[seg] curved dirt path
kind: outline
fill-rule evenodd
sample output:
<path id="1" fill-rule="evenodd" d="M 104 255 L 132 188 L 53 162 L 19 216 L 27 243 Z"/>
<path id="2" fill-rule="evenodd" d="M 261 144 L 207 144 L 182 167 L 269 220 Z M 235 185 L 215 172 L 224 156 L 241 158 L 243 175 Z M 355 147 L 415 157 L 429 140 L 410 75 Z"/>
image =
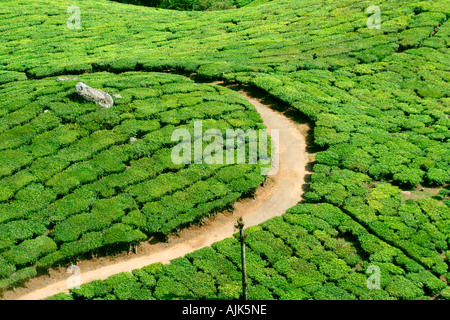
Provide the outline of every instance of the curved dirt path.
<path id="1" fill-rule="evenodd" d="M 234 225 L 237 218 L 242 216 L 246 227 L 259 224 L 273 217 L 282 215 L 286 210 L 299 202 L 303 193 L 302 188 L 307 171 L 306 167 L 309 160 L 306 150 L 306 143 L 305 138 L 300 131 L 306 131 L 307 126 L 298 124 L 279 113 L 262 104 L 260 100 L 249 96 L 245 91 L 239 92 L 250 101 L 261 115 L 267 129 L 279 129 L 279 169 L 276 174 L 267 176 L 265 184 L 258 189 L 254 198 L 238 201 L 233 212 L 222 212 L 209 219 L 202 226 L 193 226 L 181 231 L 178 236 L 169 237 L 168 242 L 152 244 L 145 243 L 139 248 L 140 254 L 127 255 L 105 262 L 105 258 L 94 259 L 86 262 L 82 261 L 78 265 L 81 271 L 81 283 L 86 283 L 98 279 L 102 280 L 114 274 L 131 271 L 156 262 L 167 263 L 171 260 L 231 236 L 236 232 Z M 28 281 L 26 288 L 19 288 L 14 292 L 5 293 L 4 299 L 32 300 L 45 298 L 61 292 L 68 293 L 67 280 L 70 275 L 64 271 L 53 271 L 48 275 L 38 277 Z"/>

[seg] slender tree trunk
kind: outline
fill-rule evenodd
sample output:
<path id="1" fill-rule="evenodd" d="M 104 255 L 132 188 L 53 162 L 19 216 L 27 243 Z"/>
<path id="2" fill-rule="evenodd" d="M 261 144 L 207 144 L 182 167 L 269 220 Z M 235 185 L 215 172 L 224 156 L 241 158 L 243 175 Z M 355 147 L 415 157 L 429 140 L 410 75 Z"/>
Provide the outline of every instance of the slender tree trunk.
<path id="1" fill-rule="evenodd" d="M 241 250 L 242 270 L 242 288 L 243 298 L 244 300 L 248 300 L 247 293 L 247 282 L 246 269 L 245 248 L 245 242 L 244 233 L 243 229 L 244 225 L 242 218 L 240 218 L 237 223 L 237 226 L 239 230 L 240 234 Z"/>

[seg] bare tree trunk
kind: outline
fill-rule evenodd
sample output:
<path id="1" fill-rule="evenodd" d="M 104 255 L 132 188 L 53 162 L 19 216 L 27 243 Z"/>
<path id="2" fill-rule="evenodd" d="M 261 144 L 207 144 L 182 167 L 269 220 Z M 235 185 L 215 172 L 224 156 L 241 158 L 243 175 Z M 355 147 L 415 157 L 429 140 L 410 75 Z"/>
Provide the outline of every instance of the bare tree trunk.
<path id="1" fill-rule="evenodd" d="M 241 216 L 241 218 L 239 218 L 236 225 L 239 230 L 240 234 L 241 250 L 242 270 L 242 284 L 243 300 L 248 300 L 247 291 L 247 282 L 246 269 L 245 248 L 245 241 L 243 227 L 244 227 L 244 223 Z"/>

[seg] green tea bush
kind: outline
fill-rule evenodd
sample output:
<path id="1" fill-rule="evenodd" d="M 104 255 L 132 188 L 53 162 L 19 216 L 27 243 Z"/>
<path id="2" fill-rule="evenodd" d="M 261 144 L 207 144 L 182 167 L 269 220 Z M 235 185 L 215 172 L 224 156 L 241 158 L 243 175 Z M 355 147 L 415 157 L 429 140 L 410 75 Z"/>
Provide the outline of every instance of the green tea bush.
<path id="1" fill-rule="evenodd" d="M 27 78 L 26 74 L 20 72 L 10 71 L 0 71 L 0 85 L 13 81 L 20 81 L 27 80 Z"/>
<path id="2" fill-rule="evenodd" d="M 73 288 L 69 289 L 70 293 L 72 294 L 75 299 L 82 300 L 90 300 L 94 298 L 103 297 L 110 293 L 112 289 L 107 283 L 99 280 L 96 280 L 79 286 L 79 288 Z"/>
<path id="3" fill-rule="evenodd" d="M 18 266 L 23 266 L 35 261 L 42 256 L 50 253 L 57 250 L 57 246 L 53 240 L 47 236 L 40 236 L 34 239 L 26 240 L 18 245 L 7 251 L 3 253 L 4 258 L 14 264 Z"/>
<path id="4" fill-rule="evenodd" d="M 112 288 L 112 292 L 117 299 L 126 300 L 151 300 L 152 298 L 151 291 L 148 289 L 142 286 L 132 274 L 124 272 L 124 273 L 117 274 L 110 277 L 105 280 L 104 283 Z"/>

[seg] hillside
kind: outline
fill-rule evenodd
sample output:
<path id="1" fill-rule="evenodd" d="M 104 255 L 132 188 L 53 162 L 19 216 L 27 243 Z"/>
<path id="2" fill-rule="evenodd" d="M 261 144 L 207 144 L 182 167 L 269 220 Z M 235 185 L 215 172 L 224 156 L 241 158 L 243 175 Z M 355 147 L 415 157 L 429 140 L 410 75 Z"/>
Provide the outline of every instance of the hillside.
<path id="1" fill-rule="evenodd" d="M 202 119 L 213 128 L 264 128 L 260 117 L 251 105 L 234 91 L 201 83 L 216 80 L 243 84 L 267 93 L 311 123 L 314 139 L 308 148 L 315 154 L 314 171 L 303 202 L 289 209 L 284 215 L 248 229 L 249 296 L 254 299 L 449 299 L 450 205 L 445 195 L 450 183 L 450 54 L 450 8 L 447 1 L 339 1 L 299 0 L 257 1 L 243 8 L 218 11 L 176 11 L 130 5 L 103 0 L 63 1 L 50 0 L 20 1 L 5 0 L 0 9 L 0 117 L 0 288 L 8 289 L 50 268 L 89 254 L 100 248 L 124 249 L 157 234 L 166 234 L 231 205 L 239 198 L 252 193 L 263 180 L 258 165 L 178 167 L 168 161 L 170 131 L 179 126 L 188 127 L 196 119 Z M 239 246 L 236 238 L 229 238 L 164 265 L 157 264 L 86 285 L 69 295 L 61 294 L 58 298 L 107 299 L 239 298 Z M 122 96 L 112 109 L 100 109 L 73 96 L 73 87 L 78 80 Z M 366 288 L 367 272 L 374 264 L 381 270 L 381 290 Z M 381 8 L 381 28 L 368 28 L 366 9 L 374 4 Z M 80 9 L 80 28 L 71 28 L 67 7 L 75 5 Z M 59 76 L 76 77 L 77 81 L 55 81 Z M 129 141 L 137 136 L 136 145 Z"/>

